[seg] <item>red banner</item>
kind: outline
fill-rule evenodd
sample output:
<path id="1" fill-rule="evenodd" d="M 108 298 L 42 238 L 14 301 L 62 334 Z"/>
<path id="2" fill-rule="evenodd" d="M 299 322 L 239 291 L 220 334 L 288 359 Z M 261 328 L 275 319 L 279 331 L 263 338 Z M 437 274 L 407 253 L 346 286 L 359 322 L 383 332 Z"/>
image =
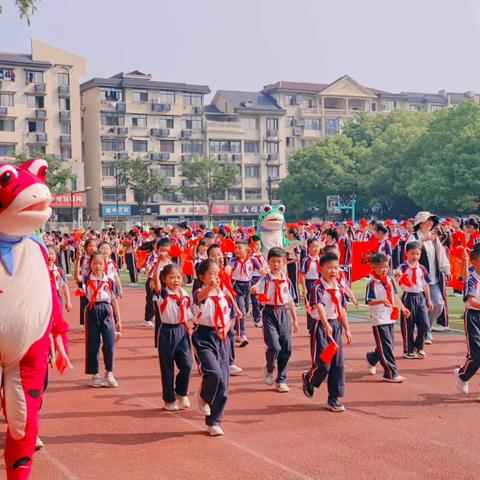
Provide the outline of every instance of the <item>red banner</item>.
<path id="1" fill-rule="evenodd" d="M 351 281 L 352 283 L 368 276 L 371 272 L 371 267 L 370 263 L 371 257 L 378 251 L 378 241 L 373 237 L 367 242 L 352 241 L 352 264 Z"/>
<path id="2" fill-rule="evenodd" d="M 84 207 L 84 193 L 76 193 L 72 195 L 70 193 L 60 194 L 52 192 L 52 202 L 50 206 L 53 208 L 70 207 L 72 206 L 72 199 L 73 201 L 73 208 L 80 208 Z"/>

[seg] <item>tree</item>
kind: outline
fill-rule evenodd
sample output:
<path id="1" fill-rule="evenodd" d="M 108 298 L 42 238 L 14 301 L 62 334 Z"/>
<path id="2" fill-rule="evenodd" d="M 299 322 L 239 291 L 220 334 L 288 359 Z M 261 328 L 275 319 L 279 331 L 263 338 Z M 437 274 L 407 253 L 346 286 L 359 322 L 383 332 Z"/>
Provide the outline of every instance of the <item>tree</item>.
<path id="1" fill-rule="evenodd" d="M 234 185 L 237 170 L 231 165 L 222 165 L 212 158 L 200 157 L 194 159 L 190 162 L 182 165 L 181 174 L 186 181 L 182 187 L 182 192 L 188 197 L 198 201 L 206 205 L 208 209 L 208 217 L 210 222 L 212 217 L 212 207 L 216 199 L 223 194 L 226 190 Z"/>
<path id="2" fill-rule="evenodd" d="M 357 193 L 358 185 L 355 173 L 355 165 L 353 160 L 352 141 L 343 135 L 338 135 L 334 137 L 327 137 L 295 153 L 288 163 L 288 175 L 280 184 L 279 193 L 280 197 L 287 208 L 286 212 L 289 219 L 305 218 L 311 215 L 313 208 L 319 215 L 326 216 L 326 196 L 339 194 L 346 197 Z"/>
<path id="3" fill-rule="evenodd" d="M 39 0 L 13 0 L 18 9 L 21 18 L 25 18 L 30 25 L 30 19 L 33 14 L 37 11 L 37 5 L 39 2 Z M 0 13 L 3 13 L 3 9 L 0 4 Z"/>
<path id="4" fill-rule="evenodd" d="M 71 190 L 66 186 L 77 178 L 70 167 L 66 167 L 58 158 L 52 155 L 48 155 L 38 154 L 37 156 L 46 160 L 48 164 L 48 174 L 46 180 L 46 182 L 51 191 L 55 193 L 62 194 Z M 27 161 L 32 157 L 24 153 L 15 154 L 15 164 L 20 164 Z"/>
<path id="5" fill-rule="evenodd" d="M 117 173 L 119 182 L 125 185 L 133 191 L 134 198 L 139 207 L 140 214 L 142 222 L 145 214 L 147 203 L 153 195 L 158 194 L 164 195 L 171 192 L 172 190 L 166 178 L 157 175 L 151 170 L 152 162 L 148 158 L 136 157 L 119 160 L 117 164 Z"/>

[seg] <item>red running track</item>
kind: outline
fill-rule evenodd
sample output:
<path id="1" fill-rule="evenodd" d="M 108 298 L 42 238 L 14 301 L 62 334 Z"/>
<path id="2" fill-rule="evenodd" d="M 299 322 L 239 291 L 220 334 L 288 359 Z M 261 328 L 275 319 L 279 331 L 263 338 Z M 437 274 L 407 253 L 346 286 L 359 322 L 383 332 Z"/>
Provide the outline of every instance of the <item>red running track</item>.
<path id="1" fill-rule="evenodd" d="M 290 394 L 277 393 L 262 383 L 263 343 L 260 330 L 249 327 L 251 342 L 247 348 L 238 350 L 238 364 L 244 368 L 244 375 L 231 378 L 230 394 L 223 425 L 225 437 L 206 437 L 203 418 L 193 409 L 186 412 L 168 413 L 161 410 L 162 402 L 158 361 L 152 343 L 153 331 L 141 326 L 143 311 L 143 290 L 126 288 L 126 298 L 121 300 L 124 322 L 124 337 L 118 345 L 115 374 L 121 386 L 117 389 L 90 389 L 88 377 L 83 374 L 84 343 L 77 319 L 78 309 L 67 317 L 72 327 L 71 354 L 75 368 L 63 377 L 53 373 L 41 415 L 41 436 L 47 446 L 35 456 L 32 480 L 88 480 L 103 479 L 154 480 L 191 480 L 196 478 L 257 480 L 264 479 L 409 479 L 480 479 L 480 457 L 477 451 L 480 422 L 477 381 L 471 381 L 471 396 L 461 397 L 454 389 L 452 370 L 466 354 L 462 335 L 437 334 L 425 360 L 398 360 L 400 372 L 408 378 L 404 384 L 387 384 L 381 381 L 381 373 L 372 378 L 366 374 L 364 355 L 374 345 L 370 327 L 364 323 L 353 323 L 354 344 L 345 348 L 347 375 L 345 404 L 348 410 L 344 414 L 332 413 L 324 409 L 326 390 L 323 384 L 312 399 L 306 399 L 301 390 L 301 373 L 308 365 L 308 339 L 303 319 L 300 333 L 294 339 L 294 349 L 289 372 Z M 191 393 L 196 390 L 200 378 L 196 371 L 191 380 Z M 396 352 L 400 357 L 400 338 L 398 334 Z"/>

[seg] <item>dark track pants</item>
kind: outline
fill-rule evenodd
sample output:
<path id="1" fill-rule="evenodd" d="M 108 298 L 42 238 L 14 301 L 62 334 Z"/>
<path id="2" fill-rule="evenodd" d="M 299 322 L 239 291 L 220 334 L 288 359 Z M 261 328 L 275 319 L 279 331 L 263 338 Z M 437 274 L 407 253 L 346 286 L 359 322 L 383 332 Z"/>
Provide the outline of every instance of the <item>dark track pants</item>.
<path id="1" fill-rule="evenodd" d="M 233 280 L 232 285 L 234 290 L 237 294 L 236 298 L 237 304 L 242 313 L 242 318 L 237 317 L 236 322 L 236 327 L 237 335 L 243 336 L 247 336 L 246 323 L 246 316 L 248 312 L 249 308 L 250 290 L 250 282 L 234 281 Z"/>
<path id="2" fill-rule="evenodd" d="M 162 395 L 164 402 L 169 403 L 175 402 L 175 394 L 182 396 L 187 396 L 190 376 L 193 363 L 189 335 L 185 325 L 180 324 L 172 325 L 163 323 L 159 329 L 158 346 L 158 352 L 161 372 L 162 386 Z M 175 364 L 178 369 L 178 373 L 175 378 Z"/>
<path id="3" fill-rule="evenodd" d="M 464 315 L 464 320 L 465 332 L 467 343 L 467 358 L 465 363 L 460 367 L 459 376 L 464 382 L 470 380 L 480 367 L 480 311 L 477 310 L 467 309 Z"/>
<path id="4" fill-rule="evenodd" d="M 250 299 L 252 307 L 252 314 L 253 320 L 256 324 L 260 321 L 261 317 L 261 311 L 260 304 L 258 301 L 258 296 L 256 295 L 250 295 Z M 252 279 L 251 287 L 252 286 L 259 282 L 260 277 L 256 277 Z"/>
<path id="5" fill-rule="evenodd" d="M 155 314 L 154 307 L 154 302 L 153 298 L 154 294 L 153 289 L 153 281 L 151 278 L 147 278 L 145 285 L 146 296 L 145 299 L 145 307 L 144 320 L 145 322 L 150 321 L 154 321 Z"/>
<path id="6" fill-rule="evenodd" d="M 206 417 L 206 423 L 208 426 L 219 425 L 222 420 L 224 411 L 228 396 L 229 366 L 228 355 L 226 345 L 226 341 L 220 340 L 217 336 L 214 328 L 199 325 L 194 331 L 192 337 L 192 342 L 197 356 L 200 362 L 200 370 L 203 376 L 200 393 L 201 398 L 210 406 L 211 411 L 211 415 Z"/>
<path id="7" fill-rule="evenodd" d="M 135 259 L 134 254 L 130 253 L 127 253 L 125 257 L 126 259 L 126 263 L 130 278 L 130 282 L 133 283 L 137 283 L 138 279 L 137 268 L 136 270 Z"/>
<path id="8" fill-rule="evenodd" d="M 394 323 L 384 325 L 372 326 L 372 328 L 376 346 L 375 350 L 366 354 L 367 362 L 374 367 L 379 361 L 384 370 L 384 378 L 391 379 L 398 375 L 398 371 L 394 355 Z"/>
<path id="9" fill-rule="evenodd" d="M 113 361 L 115 341 L 115 327 L 112 306 L 106 302 L 97 302 L 90 310 L 87 306 L 85 313 L 86 365 L 85 374 L 95 374 L 99 373 L 99 361 L 98 359 L 101 341 L 103 343 L 102 349 L 104 362 L 106 371 L 113 371 Z"/>
<path id="10" fill-rule="evenodd" d="M 262 312 L 264 342 L 267 347 L 266 354 L 266 368 L 269 373 L 273 372 L 275 368 L 275 363 L 277 363 L 277 372 L 276 383 L 284 383 L 286 380 L 288 362 L 292 352 L 291 331 L 291 323 L 285 307 L 279 306 L 276 310 L 274 306 L 266 305 Z"/>
<path id="11" fill-rule="evenodd" d="M 425 295 L 422 293 L 404 293 L 402 297 L 402 301 L 406 307 L 410 312 L 410 317 L 407 319 L 402 313 L 401 318 L 401 330 L 403 341 L 403 349 L 404 353 L 413 353 L 415 349 L 423 351 L 425 338 L 429 328 L 429 318 Z M 417 332 L 415 337 L 415 327 Z"/>
<path id="12" fill-rule="evenodd" d="M 342 342 L 342 328 L 337 319 L 330 319 L 329 322 L 332 328 L 332 336 L 339 349 L 329 366 L 320 359 L 320 355 L 330 342 L 330 339 L 326 336 L 322 325 L 320 321 L 316 321 L 312 328 L 311 339 L 311 346 L 312 366 L 307 374 L 311 385 L 318 388 L 328 375 L 328 397 L 334 399 L 344 396 L 345 378 Z"/>

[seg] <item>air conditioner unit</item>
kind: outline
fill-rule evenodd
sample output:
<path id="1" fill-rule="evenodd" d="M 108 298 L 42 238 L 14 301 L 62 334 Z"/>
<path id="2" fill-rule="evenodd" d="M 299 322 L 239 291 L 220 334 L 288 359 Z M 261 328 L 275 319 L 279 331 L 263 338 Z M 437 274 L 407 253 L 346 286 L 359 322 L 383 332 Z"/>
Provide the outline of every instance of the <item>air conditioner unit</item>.
<path id="1" fill-rule="evenodd" d="M 128 133 L 128 127 L 118 127 L 117 130 L 118 135 L 127 135 Z"/>
<path id="2" fill-rule="evenodd" d="M 294 127 L 293 130 L 293 134 L 296 135 L 302 135 L 303 131 L 302 132 L 302 128 L 298 127 Z"/>
<path id="3" fill-rule="evenodd" d="M 267 154 L 261 154 L 261 159 L 267 160 L 269 157 L 269 155 Z"/>
<path id="4" fill-rule="evenodd" d="M 151 135 L 154 136 L 160 137 L 161 135 L 162 130 L 157 128 L 152 128 L 151 131 Z"/>
<path id="5" fill-rule="evenodd" d="M 204 111 L 204 107 L 202 106 L 198 106 L 194 107 L 194 113 L 197 114 L 202 114 Z"/>
<path id="6" fill-rule="evenodd" d="M 0 106 L 0 116 L 3 116 L 8 114 L 8 108 L 3 106 Z"/>
<path id="7" fill-rule="evenodd" d="M 160 103 L 160 102 L 159 98 L 155 97 L 152 99 L 152 103 L 156 103 L 154 104 Z"/>
<path id="8" fill-rule="evenodd" d="M 170 153 L 161 153 L 160 156 L 160 160 L 163 161 L 168 161 L 170 158 Z"/>
<path id="9" fill-rule="evenodd" d="M 192 130 L 188 129 L 184 130 L 182 130 L 181 133 L 182 138 L 191 138 L 192 136 Z"/>
<path id="10" fill-rule="evenodd" d="M 182 157 L 182 162 L 191 162 L 193 157 L 192 156 L 191 154 L 183 154 Z"/>
<path id="11" fill-rule="evenodd" d="M 237 162 L 241 161 L 242 159 L 242 155 L 240 154 L 233 154 L 232 157 L 232 161 Z"/>
<path id="12" fill-rule="evenodd" d="M 160 161 L 161 159 L 161 154 L 159 153 L 151 153 L 151 160 L 156 161 Z"/>
<path id="13" fill-rule="evenodd" d="M 278 153 L 272 153 L 268 155 L 268 160 L 271 161 L 277 161 L 279 157 Z"/>
<path id="14" fill-rule="evenodd" d="M 304 127 L 305 123 L 305 120 L 300 118 L 299 119 L 295 119 L 295 126 L 300 127 Z"/>

